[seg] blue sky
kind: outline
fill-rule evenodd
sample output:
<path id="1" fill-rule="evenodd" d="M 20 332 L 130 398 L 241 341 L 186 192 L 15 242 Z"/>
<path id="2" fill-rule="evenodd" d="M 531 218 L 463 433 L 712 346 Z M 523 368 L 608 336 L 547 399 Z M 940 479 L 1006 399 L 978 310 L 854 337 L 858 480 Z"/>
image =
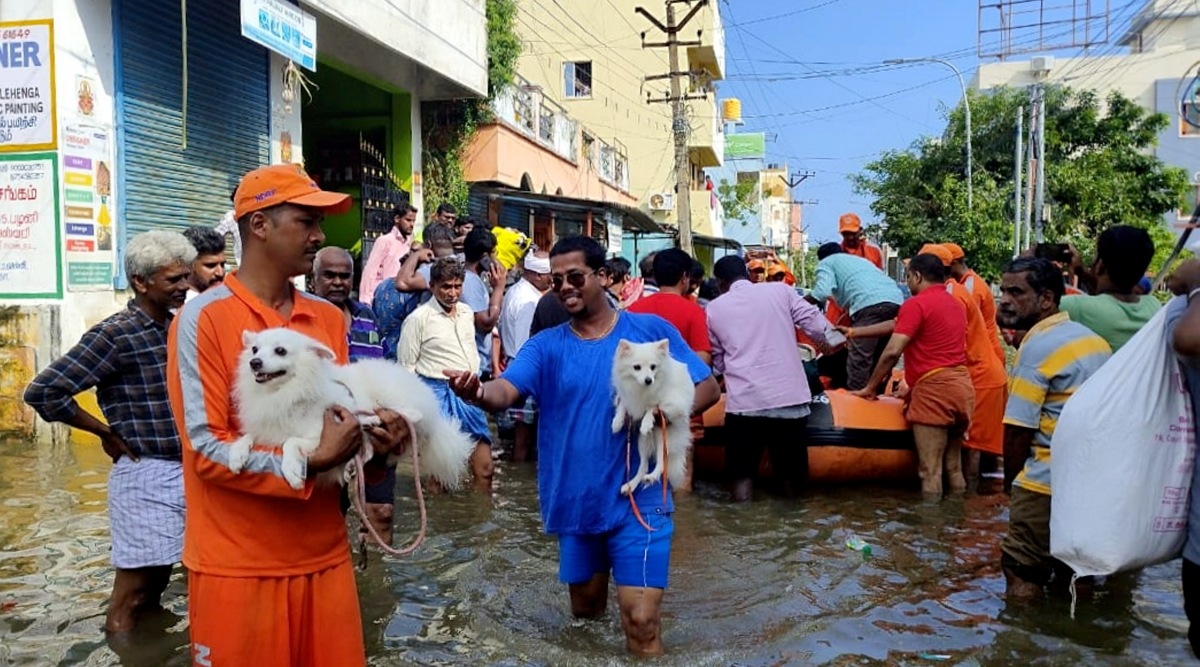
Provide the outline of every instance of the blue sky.
<path id="1" fill-rule="evenodd" d="M 942 65 L 924 64 L 853 73 L 856 68 L 880 64 L 887 59 L 943 55 L 961 69 L 968 85 L 978 63 L 976 56 L 976 1 L 966 0 L 718 0 L 726 27 L 726 80 L 719 84 L 718 96 L 740 98 L 745 122 L 741 131 L 762 131 L 778 136 L 767 144 L 767 162 L 787 162 L 789 169 L 817 172 L 794 191 L 796 199 L 820 201 L 804 208 L 804 221 L 814 242 L 836 238 L 837 217 L 847 211 L 857 212 L 865 222 L 873 219 L 867 199 L 855 194 L 846 178 L 886 149 L 904 148 L 923 135 L 940 135 L 944 126 L 944 107 L 956 105 L 961 97 L 960 87 L 952 72 Z"/>

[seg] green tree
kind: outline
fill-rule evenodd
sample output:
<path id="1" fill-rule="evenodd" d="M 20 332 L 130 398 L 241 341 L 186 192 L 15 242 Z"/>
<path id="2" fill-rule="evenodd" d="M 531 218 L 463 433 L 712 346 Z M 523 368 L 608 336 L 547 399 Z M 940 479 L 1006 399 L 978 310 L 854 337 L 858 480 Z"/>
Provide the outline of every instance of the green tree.
<path id="1" fill-rule="evenodd" d="M 723 207 L 726 219 L 731 220 L 737 220 L 743 225 L 747 225 L 747 219 L 758 214 L 759 204 L 758 179 L 740 178 L 731 183 L 726 179 L 721 179 L 716 188 L 717 197 Z"/>
<path id="2" fill-rule="evenodd" d="M 856 193 L 873 196 L 872 210 L 883 221 L 873 233 L 908 257 L 924 243 L 952 241 L 964 247 L 975 270 L 993 279 L 1012 252 L 1014 125 L 1018 107 L 1030 103 L 1025 91 L 1002 88 L 983 94 L 972 93 L 974 180 L 974 210 L 967 209 L 963 112 L 961 105 L 947 112 L 947 127 L 941 139 L 922 138 L 906 150 L 886 152 L 851 178 Z M 1115 91 L 1101 104 L 1094 92 L 1051 86 L 1046 88 L 1046 204 L 1049 214 L 1044 234 L 1049 241 L 1072 242 L 1086 255 L 1092 252 L 1094 240 L 1103 229 L 1120 223 L 1149 229 L 1160 249 L 1159 264 L 1170 250 L 1171 234 L 1162 225 L 1162 215 L 1178 208 L 1188 188 L 1184 170 L 1167 166 L 1150 152 L 1158 134 L 1169 122 L 1164 114 L 1150 113 Z"/>

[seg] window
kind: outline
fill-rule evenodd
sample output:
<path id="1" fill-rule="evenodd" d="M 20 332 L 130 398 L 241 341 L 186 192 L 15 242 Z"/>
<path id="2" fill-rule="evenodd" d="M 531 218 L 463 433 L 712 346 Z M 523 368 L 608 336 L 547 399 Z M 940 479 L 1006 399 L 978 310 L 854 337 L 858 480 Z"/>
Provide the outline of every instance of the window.
<path id="1" fill-rule="evenodd" d="M 1185 137 L 1200 137 L 1200 80 L 1193 80 L 1189 86 L 1190 93 L 1184 95 L 1181 102 L 1179 123 L 1180 127 L 1180 136 Z"/>
<path id="2" fill-rule="evenodd" d="M 592 96 L 592 62 L 568 62 L 564 64 L 565 97 L 570 98 L 588 98 Z"/>

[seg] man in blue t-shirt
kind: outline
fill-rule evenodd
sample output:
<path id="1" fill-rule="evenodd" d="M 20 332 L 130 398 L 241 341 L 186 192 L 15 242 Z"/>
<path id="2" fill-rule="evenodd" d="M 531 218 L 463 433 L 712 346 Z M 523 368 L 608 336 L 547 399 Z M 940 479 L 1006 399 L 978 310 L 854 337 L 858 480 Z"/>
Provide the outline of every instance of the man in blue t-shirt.
<path id="1" fill-rule="evenodd" d="M 654 656 L 663 652 L 660 630 L 661 602 L 667 582 L 673 505 L 658 486 L 642 487 L 633 494 L 636 505 L 651 531 L 641 524 L 629 499 L 618 492 L 628 475 L 626 433 L 613 434 L 614 392 L 611 382 L 612 365 L 619 341 L 648 342 L 668 339 L 673 358 L 685 363 L 696 386 L 695 415 L 717 402 L 720 390 L 708 367 L 688 348 L 675 328 L 657 316 L 618 312 L 605 297 L 604 248 L 594 240 L 583 236 L 561 239 L 550 252 L 552 288 L 571 317 L 568 322 L 542 331 L 528 340 L 498 380 L 480 384 L 479 378 L 459 370 L 447 369 L 454 392 L 492 412 L 506 408 L 531 395 L 541 410 L 538 433 L 538 479 L 541 510 L 546 532 L 558 536 L 560 549 L 559 579 L 568 585 L 573 615 L 577 617 L 599 617 L 606 609 L 610 574 L 615 581 L 622 625 L 630 652 Z"/>

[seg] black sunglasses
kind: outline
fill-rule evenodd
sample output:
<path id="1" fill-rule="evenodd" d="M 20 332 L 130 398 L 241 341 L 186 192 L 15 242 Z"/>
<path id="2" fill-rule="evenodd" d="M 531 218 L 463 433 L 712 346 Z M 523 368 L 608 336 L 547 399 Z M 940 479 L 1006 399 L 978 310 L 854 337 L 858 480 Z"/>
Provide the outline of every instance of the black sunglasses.
<path id="1" fill-rule="evenodd" d="M 552 291 L 559 291 L 562 287 L 564 283 L 564 279 L 569 285 L 577 289 L 582 288 L 588 276 L 596 274 L 596 270 L 585 273 L 578 271 L 573 271 L 566 274 L 565 277 L 561 275 L 551 275 Z"/>

